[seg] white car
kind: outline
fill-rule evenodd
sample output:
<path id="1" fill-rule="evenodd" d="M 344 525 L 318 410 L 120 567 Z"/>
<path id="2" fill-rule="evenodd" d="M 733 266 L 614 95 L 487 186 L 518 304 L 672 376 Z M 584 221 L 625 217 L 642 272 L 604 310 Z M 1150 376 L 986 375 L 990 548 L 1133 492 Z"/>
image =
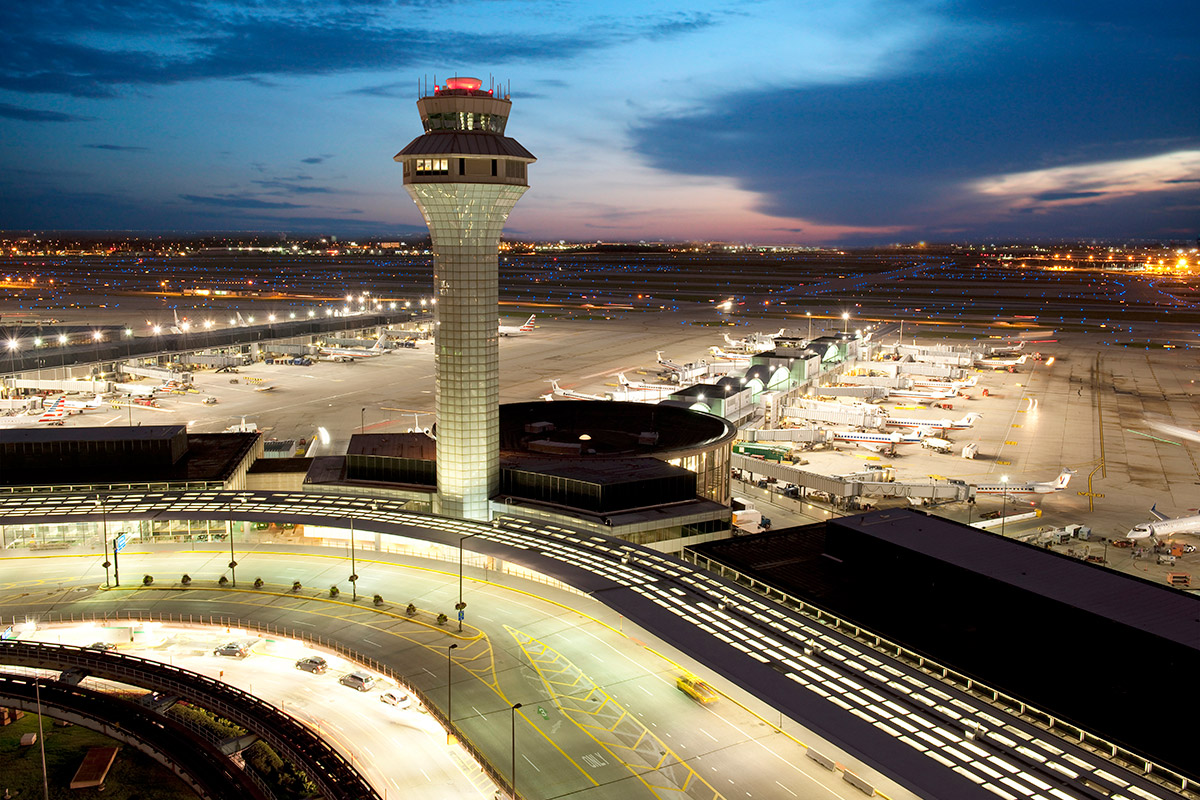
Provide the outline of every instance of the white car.
<path id="1" fill-rule="evenodd" d="M 383 702 L 401 709 L 406 709 L 410 707 L 412 702 L 411 698 L 407 693 L 400 691 L 394 692 L 387 692 L 381 695 L 379 699 Z"/>

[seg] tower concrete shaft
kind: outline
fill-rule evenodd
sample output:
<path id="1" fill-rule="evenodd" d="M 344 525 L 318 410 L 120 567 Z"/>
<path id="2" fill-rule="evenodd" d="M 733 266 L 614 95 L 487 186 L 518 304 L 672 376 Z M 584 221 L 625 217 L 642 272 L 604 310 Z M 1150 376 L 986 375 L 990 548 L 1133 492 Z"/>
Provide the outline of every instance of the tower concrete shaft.
<path id="1" fill-rule="evenodd" d="M 503 135 L 511 103 L 481 89 L 478 79 L 456 78 L 417 101 L 426 133 L 413 141 L 394 158 L 403 165 L 405 187 L 419 207 L 431 234 L 435 263 L 435 349 L 438 487 L 435 512 L 448 516 L 482 520 L 490 518 L 489 500 L 499 487 L 498 374 L 498 250 L 500 234 L 512 208 L 527 188 L 527 165 L 536 159 L 517 142 Z"/>

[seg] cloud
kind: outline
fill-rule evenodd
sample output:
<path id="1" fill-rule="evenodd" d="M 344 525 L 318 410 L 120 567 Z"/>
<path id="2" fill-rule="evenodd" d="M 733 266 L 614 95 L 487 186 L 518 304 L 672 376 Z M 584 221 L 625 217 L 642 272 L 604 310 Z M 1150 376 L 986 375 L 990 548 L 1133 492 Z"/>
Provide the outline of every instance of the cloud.
<path id="1" fill-rule="evenodd" d="M 331 194 L 338 193 L 331 189 L 319 186 L 301 185 L 288 180 L 271 179 L 269 180 L 255 180 L 250 182 L 264 188 L 278 190 L 274 193 L 309 194 Z M 298 180 L 310 180 L 302 176 Z"/>
<path id="2" fill-rule="evenodd" d="M 315 156 L 301 159 L 302 163 L 309 164 L 319 164 L 333 156 Z"/>
<path id="3" fill-rule="evenodd" d="M 35 109 L 12 105 L 7 103 L 0 103 L 0 118 L 4 118 L 32 122 L 71 122 L 90 121 L 90 118 L 60 112 Z"/>
<path id="4" fill-rule="evenodd" d="M 268 209 L 291 209 L 308 208 L 309 206 L 285 202 L 267 201 L 242 195 L 233 195 L 203 196 L 184 194 L 179 197 L 193 204 L 229 208 Z"/>
<path id="5" fill-rule="evenodd" d="M 897 228 L 919 234 L 954 231 L 966 235 L 1008 226 L 1019 208 L 1032 207 L 1039 192 L 1086 194 L 1041 197 L 1032 236 L 1051 233 L 1058 218 L 1082 235 L 1104 235 L 1114 216 L 1107 209 L 1140 205 L 1123 199 L 1131 192 L 1164 192 L 1167 180 L 1188 179 L 1196 175 L 1169 169 L 1144 184 L 1127 177 L 1128 191 L 1113 191 L 1111 184 L 1089 182 L 1080 175 L 1032 187 L 1020 198 L 987 189 L 986 181 L 1038 171 L 1131 161 L 1200 149 L 1192 99 L 1179 86 L 1200 85 L 1200 60 L 1182 57 L 1146 32 L 1071 18 L 1065 3 L 1054 4 L 1063 17 L 1043 31 L 1035 17 L 1013 29 L 988 29 L 986 47 L 968 38 L 955 44 L 942 41 L 902 68 L 849 83 L 744 90 L 713 97 L 690 114 L 647 116 L 630 130 L 633 148 L 652 166 L 671 173 L 733 178 L 738 186 L 759 194 L 761 212 L 812 224 L 856 228 Z M 1171 216 L 1162 204 L 1148 200 L 1139 207 L 1154 208 L 1144 233 Z M 1093 205 L 1066 212 L 1064 208 L 1087 201 Z M 1126 219 L 1118 226 L 1126 231 L 1136 226 Z"/>
<path id="6" fill-rule="evenodd" d="M 114 144 L 102 143 L 100 144 L 85 144 L 81 146 L 86 148 L 122 152 L 135 152 L 148 151 L 149 147 L 120 145 Z"/>

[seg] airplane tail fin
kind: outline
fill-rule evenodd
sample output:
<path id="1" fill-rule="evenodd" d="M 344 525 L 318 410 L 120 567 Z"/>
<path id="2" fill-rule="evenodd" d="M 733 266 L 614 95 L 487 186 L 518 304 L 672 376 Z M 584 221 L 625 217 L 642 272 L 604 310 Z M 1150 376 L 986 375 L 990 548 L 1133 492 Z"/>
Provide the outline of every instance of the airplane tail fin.
<path id="1" fill-rule="evenodd" d="M 536 314 L 531 314 L 531 315 L 525 324 L 520 327 L 520 331 L 528 331 L 533 330 Z"/>
<path id="2" fill-rule="evenodd" d="M 1027 362 L 1028 356 L 1027 354 L 1022 354 L 1017 360 L 1016 364 L 1023 364 Z"/>
<path id="3" fill-rule="evenodd" d="M 1058 490 L 1065 489 L 1068 485 L 1072 476 L 1076 474 L 1076 470 L 1069 468 L 1063 468 L 1055 484 L 1055 489 Z"/>
<path id="4" fill-rule="evenodd" d="M 620 385 L 624 386 L 628 386 L 629 382 L 623 372 L 618 373 L 618 378 Z"/>
<path id="5" fill-rule="evenodd" d="M 966 415 L 954 425 L 965 427 L 973 427 L 974 422 L 982 416 L 982 415 L 977 412 L 971 412 Z"/>
<path id="6" fill-rule="evenodd" d="M 557 384 L 557 379 L 550 379 L 549 383 L 550 382 L 552 386 L 553 392 L 557 392 L 561 391 L 561 387 Z"/>
<path id="7" fill-rule="evenodd" d="M 386 335 L 381 335 L 371 348 L 371 350 L 376 351 L 384 351 L 384 344 L 386 339 Z"/>

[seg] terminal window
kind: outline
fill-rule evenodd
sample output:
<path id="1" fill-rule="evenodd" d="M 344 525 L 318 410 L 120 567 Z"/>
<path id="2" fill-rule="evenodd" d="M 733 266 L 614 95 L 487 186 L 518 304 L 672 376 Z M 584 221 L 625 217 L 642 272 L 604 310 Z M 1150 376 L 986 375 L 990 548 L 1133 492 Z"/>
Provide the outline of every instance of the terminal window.
<path id="1" fill-rule="evenodd" d="M 448 159 L 419 159 L 415 159 L 415 171 L 417 175 L 449 175 Z"/>

